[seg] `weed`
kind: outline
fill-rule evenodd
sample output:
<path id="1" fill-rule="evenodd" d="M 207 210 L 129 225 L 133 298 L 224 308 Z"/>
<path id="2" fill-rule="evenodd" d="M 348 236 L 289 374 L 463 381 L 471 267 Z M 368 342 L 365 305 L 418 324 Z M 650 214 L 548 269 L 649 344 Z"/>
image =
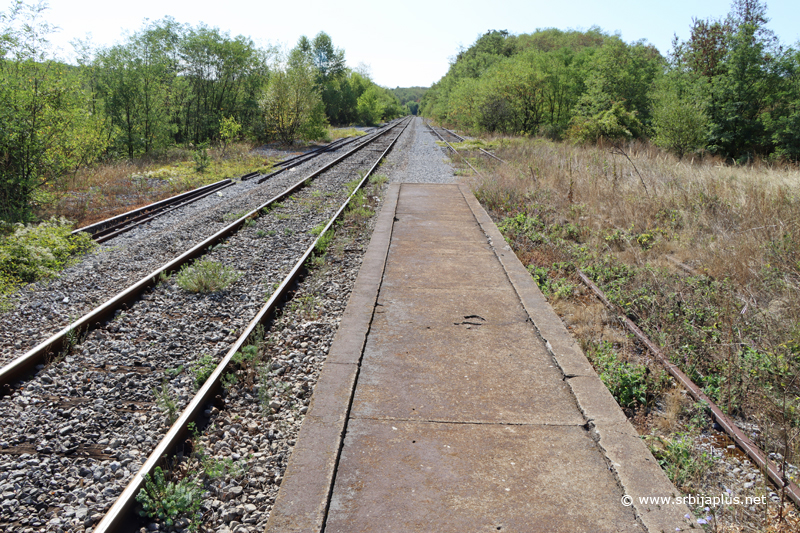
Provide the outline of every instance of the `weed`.
<path id="1" fill-rule="evenodd" d="M 230 389 L 239 381 L 235 373 L 227 373 L 223 375 L 221 382 L 226 391 Z"/>
<path id="2" fill-rule="evenodd" d="M 223 221 L 232 221 L 237 220 L 245 215 L 250 211 L 243 211 L 241 212 L 235 212 L 225 213 L 222 217 Z"/>
<path id="3" fill-rule="evenodd" d="M 217 365 L 215 358 L 209 354 L 204 354 L 196 364 L 193 370 L 196 388 L 200 388 L 212 374 Z"/>
<path id="4" fill-rule="evenodd" d="M 679 488 L 688 492 L 692 487 L 692 483 L 698 482 L 713 465 L 714 458 L 704 451 L 699 452 L 694 449 L 693 440 L 689 435 L 678 434 L 671 439 L 660 437 L 651 437 L 650 449 L 654 456 L 665 471 L 672 482 Z"/>
<path id="5" fill-rule="evenodd" d="M 268 232 L 267 230 L 267 235 L 271 236 L 275 236 L 277 233 L 277 231 L 275 230 L 269 230 Z"/>
<path id="6" fill-rule="evenodd" d="M 263 230 L 257 230 L 255 234 L 257 238 L 264 238 L 266 235 L 267 237 L 267 232 Z"/>
<path id="7" fill-rule="evenodd" d="M 200 293 L 211 293 L 223 290 L 235 282 L 240 278 L 240 274 L 231 267 L 225 266 L 220 263 L 210 260 L 203 260 L 190 265 L 184 265 L 177 274 L 176 283 L 186 291 Z"/>
<path id="8" fill-rule="evenodd" d="M 232 358 L 232 362 L 239 364 L 242 368 L 246 367 L 254 361 L 255 361 L 258 355 L 258 346 L 253 344 L 249 345 L 244 345 L 240 351 L 235 352 Z"/>
<path id="9" fill-rule="evenodd" d="M 293 234 L 293 230 L 290 228 L 286 227 L 285 229 L 284 227 L 284 234 L 288 236 L 290 236 Z"/>
<path id="10" fill-rule="evenodd" d="M 316 318 L 318 315 L 316 308 L 318 301 L 313 295 L 309 294 L 293 298 L 288 308 L 289 314 L 298 313 L 312 318 Z"/>
<path id="11" fill-rule="evenodd" d="M 229 458 L 217 459 L 213 457 L 207 456 L 201 460 L 201 465 L 203 472 L 211 480 L 227 477 L 237 478 L 241 476 L 245 470 L 243 466 Z"/>
<path id="12" fill-rule="evenodd" d="M 194 161 L 195 165 L 195 170 L 200 173 L 204 172 L 209 166 L 211 162 L 211 159 L 208 152 L 208 148 L 206 144 L 202 144 L 193 152 L 192 157 Z"/>
<path id="13" fill-rule="evenodd" d="M 97 247 L 88 234 L 82 232 L 72 236 L 70 222 L 62 218 L 52 220 L 35 225 L 9 224 L 3 223 L 0 227 L 0 283 L 0 296 L 12 294 L 22 284 L 55 277 L 62 270 L 71 264 L 77 255 L 83 254 Z M 6 306 L 10 305 L 10 301 L 6 300 Z"/>
<path id="14" fill-rule="evenodd" d="M 601 379 L 621 406 L 631 408 L 647 404 L 648 380 L 648 371 L 645 366 L 621 361 L 609 342 L 605 341 L 596 346 L 594 352 L 591 356 L 591 360 Z"/>
<path id="15" fill-rule="evenodd" d="M 152 393 L 156 400 L 156 403 L 159 409 L 167 415 L 167 422 L 170 426 L 177 420 L 178 410 L 177 400 L 172 392 L 169 391 L 168 382 L 165 378 L 161 383 L 161 388 L 153 387 Z"/>
<path id="16" fill-rule="evenodd" d="M 136 496 L 136 501 L 142 505 L 141 515 L 162 520 L 169 526 L 173 525 L 175 520 L 183 516 L 191 518 L 193 523 L 199 518 L 199 511 L 202 503 L 203 489 L 193 482 L 187 479 L 176 482 L 166 480 L 166 476 L 160 467 L 156 467 L 152 477 L 146 474 L 144 486 Z"/>
<path id="17" fill-rule="evenodd" d="M 171 378 L 173 378 L 180 374 L 184 369 L 184 367 L 185 366 L 181 365 L 175 368 L 165 370 L 165 374 Z"/>
<path id="18" fill-rule="evenodd" d="M 373 174 L 369 179 L 369 183 L 377 187 L 381 186 L 388 182 L 388 177 L 383 174 Z"/>

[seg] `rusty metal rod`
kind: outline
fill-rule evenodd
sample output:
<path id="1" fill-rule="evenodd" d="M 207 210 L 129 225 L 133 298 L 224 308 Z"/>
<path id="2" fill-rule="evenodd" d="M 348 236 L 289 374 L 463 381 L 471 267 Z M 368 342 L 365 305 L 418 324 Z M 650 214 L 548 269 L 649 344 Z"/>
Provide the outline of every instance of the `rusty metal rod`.
<path id="1" fill-rule="evenodd" d="M 479 176 L 483 177 L 481 173 L 471 165 L 467 159 L 461 154 L 447 141 L 429 124 L 427 122 L 426 125 L 441 141 L 445 143 L 450 150 L 457 155 Z"/>
<path id="2" fill-rule="evenodd" d="M 796 506 L 800 506 L 800 488 L 790 480 L 784 481 L 780 471 L 774 463 L 768 459 L 767 455 L 738 428 L 731 418 L 727 415 L 683 372 L 674 364 L 666 356 L 641 330 L 638 326 L 622 312 L 619 317 L 625 325 L 651 352 L 667 370 L 689 393 L 695 400 L 707 404 L 715 420 L 734 441 L 758 466 L 762 471 L 766 470 L 769 478 L 779 489 L 783 489 Z M 621 312 L 589 278 L 581 271 L 577 270 L 579 277 L 610 310 Z"/>
<path id="3" fill-rule="evenodd" d="M 507 162 L 488 151 L 482 148 L 478 148 L 479 151 L 492 158 L 503 163 Z M 465 139 L 451 130 L 445 128 L 441 128 L 445 131 L 462 141 L 466 140 Z"/>

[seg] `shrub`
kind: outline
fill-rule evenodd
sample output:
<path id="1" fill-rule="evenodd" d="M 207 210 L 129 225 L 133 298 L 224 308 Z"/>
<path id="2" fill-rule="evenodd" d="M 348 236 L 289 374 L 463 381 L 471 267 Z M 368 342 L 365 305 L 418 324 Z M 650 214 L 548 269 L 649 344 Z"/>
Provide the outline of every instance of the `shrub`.
<path id="1" fill-rule="evenodd" d="M 0 241 L 0 285 L 5 278 L 7 283 L 17 280 L 23 282 L 31 282 L 55 276 L 57 272 L 69 265 L 70 260 L 74 255 L 86 252 L 95 246 L 89 235 L 82 232 L 72 236 L 70 223 L 65 219 L 54 219 L 37 225 L 26 225 L 18 224 L 7 227 L 12 232 Z"/>
<path id="2" fill-rule="evenodd" d="M 235 282 L 240 278 L 240 274 L 231 267 L 225 266 L 220 263 L 210 260 L 203 260 L 190 265 L 184 265 L 176 276 L 176 283 L 182 288 L 190 292 L 201 293 L 211 293 L 223 290 Z"/>

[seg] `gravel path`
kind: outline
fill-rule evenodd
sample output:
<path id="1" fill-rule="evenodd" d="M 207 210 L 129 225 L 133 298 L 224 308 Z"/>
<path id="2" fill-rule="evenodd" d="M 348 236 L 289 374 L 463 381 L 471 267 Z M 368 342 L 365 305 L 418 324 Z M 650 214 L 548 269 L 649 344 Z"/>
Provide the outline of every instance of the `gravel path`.
<path id="1" fill-rule="evenodd" d="M 392 182 L 409 183 L 452 183 L 456 181 L 453 168 L 449 162 L 447 150 L 435 144 L 437 139 L 424 124 L 422 118 L 416 117 L 407 130 L 396 149 L 387 159 L 387 171 Z"/>

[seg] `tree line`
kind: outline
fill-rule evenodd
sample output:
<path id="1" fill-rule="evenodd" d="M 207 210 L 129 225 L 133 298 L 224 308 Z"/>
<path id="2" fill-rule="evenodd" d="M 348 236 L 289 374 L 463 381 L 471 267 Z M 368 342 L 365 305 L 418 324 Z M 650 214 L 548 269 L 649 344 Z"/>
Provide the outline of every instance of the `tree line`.
<path id="1" fill-rule="evenodd" d="M 326 136 L 328 124 L 374 124 L 405 114 L 404 108 L 390 91 L 375 84 L 366 72 L 347 68 L 343 51 L 333 46 L 330 36 L 322 32 L 313 38 L 301 37 L 296 47 L 284 54 L 273 48 L 259 48 L 250 37 L 235 36 L 204 24 L 193 26 L 168 18 L 148 23 L 117 45 L 96 49 L 86 42 L 76 42 L 77 66 L 58 61 L 50 51 L 48 36 L 55 30 L 44 18 L 46 3 L 29 4 L 16 0 L 7 12 L 0 12 L 0 219 L 13 222 L 31 220 L 31 200 L 38 189 L 97 161 L 112 158 L 129 158 L 160 153 L 176 145 L 199 147 L 238 135 L 257 141 L 279 140 L 290 143 L 298 139 L 314 140 Z"/>
<path id="2" fill-rule="evenodd" d="M 612 140 L 646 138 L 682 157 L 686 153 L 707 151 L 741 163 L 759 157 L 796 161 L 800 155 L 800 51 L 782 44 L 767 28 L 766 6 L 759 0 L 734 0 L 730 13 L 723 19 L 694 20 L 688 40 L 675 40 L 667 58 L 645 41 L 628 43 L 595 27 L 585 32 L 547 29 L 528 34 L 510 35 L 505 31 L 492 30 L 479 37 L 472 46 L 456 55 L 446 75 L 425 94 L 420 103 L 423 115 L 475 132 L 537 135 L 589 143 L 604 138 Z"/>

